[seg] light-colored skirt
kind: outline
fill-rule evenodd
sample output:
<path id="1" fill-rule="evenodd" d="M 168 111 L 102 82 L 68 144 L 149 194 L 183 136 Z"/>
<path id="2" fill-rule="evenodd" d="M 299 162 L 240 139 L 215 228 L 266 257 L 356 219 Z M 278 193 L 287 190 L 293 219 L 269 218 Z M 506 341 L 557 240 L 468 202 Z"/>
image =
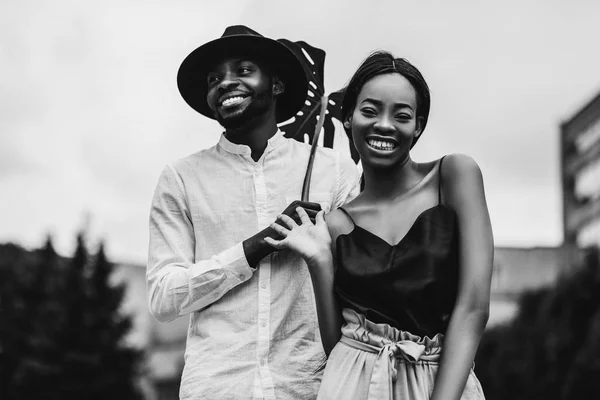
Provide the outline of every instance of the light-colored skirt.
<path id="1" fill-rule="evenodd" d="M 443 342 L 443 334 L 438 334 L 431 339 L 427 337 L 421 338 L 405 331 L 401 331 L 386 324 L 377 324 L 368 320 L 362 315 L 350 309 L 342 309 L 345 322 L 342 328 L 342 337 L 329 356 L 317 400 L 425 400 L 430 398 L 433 389 Z M 472 369 L 460 400 L 485 400 L 481 386 Z"/>

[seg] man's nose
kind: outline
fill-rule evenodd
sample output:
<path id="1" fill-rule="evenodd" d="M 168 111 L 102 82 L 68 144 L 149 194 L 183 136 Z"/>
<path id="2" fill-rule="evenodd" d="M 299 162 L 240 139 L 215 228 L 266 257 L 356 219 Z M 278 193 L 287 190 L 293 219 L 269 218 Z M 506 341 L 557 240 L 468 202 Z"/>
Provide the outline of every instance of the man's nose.
<path id="1" fill-rule="evenodd" d="M 222 79 L 219 84 L 219 89 L 222 91 L 226 91 L 231 89 L 237 86 L 238 84 L 238 80 L 232 74 L 228 73 L 229 74 L 224 75 Z"/>

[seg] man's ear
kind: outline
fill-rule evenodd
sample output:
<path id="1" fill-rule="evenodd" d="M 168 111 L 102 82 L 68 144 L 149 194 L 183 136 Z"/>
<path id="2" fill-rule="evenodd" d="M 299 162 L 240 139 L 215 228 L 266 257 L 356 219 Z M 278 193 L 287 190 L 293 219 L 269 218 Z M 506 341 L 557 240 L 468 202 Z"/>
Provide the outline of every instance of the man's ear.
<path id="1" fill-rule="evenodd" d="M 285 85 L 283 81 L 279 78 L 278 77 L 274 77 L 273 82 L 273 94 L 277 96 L 282 94 L 285 90 Z"/>

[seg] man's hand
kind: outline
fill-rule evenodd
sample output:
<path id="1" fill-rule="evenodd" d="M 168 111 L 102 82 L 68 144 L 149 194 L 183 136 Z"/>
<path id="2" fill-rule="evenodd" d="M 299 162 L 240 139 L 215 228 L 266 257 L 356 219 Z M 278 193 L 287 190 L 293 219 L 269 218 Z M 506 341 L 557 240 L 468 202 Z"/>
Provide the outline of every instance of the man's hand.
<path id="1" fill-rule="evenodd" d="M 268 227 L 242 242 L 245 255 L 250 267 L 255 268 L 262 259 L 273 252 L 278 250 L 264 240 L 267 236 L 276 239 L 283 239 L 278 233 L 270 227 Z M 321 209 L 320 204 L 312 202 L 294 201 L 282 211 L 282 215 L 286 215 L 294 220 L 298 224 L 302 223 L 296 211 L 298 207 L 304 209 L 310 220 L 314 225 L 316 215 Z M 274 222 L 280 225 L 286 227 L 281 221 L 277 220 Z"/>
<path id="2" fill-rule="evenodd" d="M 306 213 L 310 219 L 313 224 L 315 223 L 315 218 L 318 212 L 321 211 L 321 207 L 319 203 L 309 202 L 300 201 L 296 200 L 286 207 L 286 208 L 281 214 L 292 218 L 297 224 L 301 224 L 301 220 L 296 210 L 299 207 L 303 209 Z M 275 222 L 280 225 L 286 227 L 278 218 Z"/>

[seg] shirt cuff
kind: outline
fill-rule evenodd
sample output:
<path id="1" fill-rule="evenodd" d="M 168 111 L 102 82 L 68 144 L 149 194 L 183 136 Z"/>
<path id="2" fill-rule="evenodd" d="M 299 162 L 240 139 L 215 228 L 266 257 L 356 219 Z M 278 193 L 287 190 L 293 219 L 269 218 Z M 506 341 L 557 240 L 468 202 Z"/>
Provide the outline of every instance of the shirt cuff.
<path id="1" fill-rule="evenodd" d="M 255 269 L 251 268 L 246 258 L 242 243 L 241 242 L 224 251 L 217 256 L 219 262 L 224 268 L 228 269 L 237 275 L 237 276 L 242 282 L 251 278 Z"/>

